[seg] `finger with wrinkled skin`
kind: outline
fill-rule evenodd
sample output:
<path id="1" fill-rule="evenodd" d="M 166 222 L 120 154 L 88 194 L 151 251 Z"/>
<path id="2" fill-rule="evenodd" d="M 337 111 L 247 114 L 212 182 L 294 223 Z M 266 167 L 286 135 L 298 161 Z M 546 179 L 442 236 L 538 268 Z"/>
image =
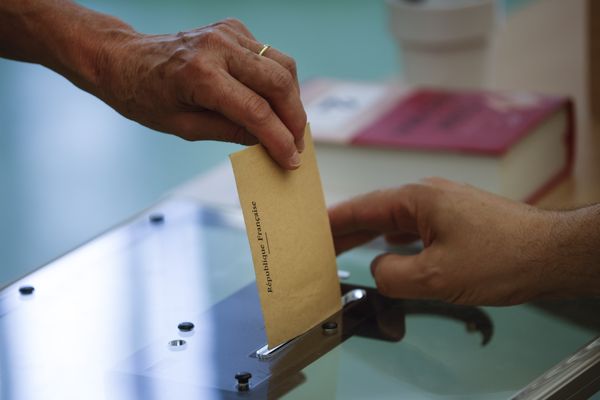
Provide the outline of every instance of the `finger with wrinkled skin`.
<path id="1" fill-rule="evenodd" d="M 292 134 L 280 120 L 266 100 L 231 76 L 225 71 L 215 75 L 215 81 L 209 92 L 201 95 L 214 100 L 210 105 L 211 109 L 220 113 L 235 123 L 243 127 L 260 141 L 274 160 L 283 167 L 287 169 L 297 169 L 300 165 L 300 158 Z M 192 81 L 189 86 L 194 90 Z"/>

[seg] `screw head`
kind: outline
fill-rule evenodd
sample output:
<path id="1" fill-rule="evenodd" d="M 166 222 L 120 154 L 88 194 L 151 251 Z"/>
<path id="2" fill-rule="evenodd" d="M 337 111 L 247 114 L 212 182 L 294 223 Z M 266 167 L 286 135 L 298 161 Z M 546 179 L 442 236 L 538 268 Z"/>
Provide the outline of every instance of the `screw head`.
<path id="1" fill-rule="evenodd" d="M 237 382 L 236 388 L 240 391 L 247 391 L 250 389 L 249 380 L 251 379 L 252 375 L 251 373 L 247 372 L 240 372 L 236 373 L 235 378 Z"/>
<path id="2" fill-rule="evenodd" d="M 247 384 L 251 378 L 252 376 L 253 375 L 249 372 L 242 371 L 244 372 L 240 372 L 236 373 L 235 378 L 239 384 Z"/>
<path id="3" fill-rule="evenodd" d="M 322 324 L 321 326 L 324 334 L 328 335 L 335 334 L 337 331 L 338 325 L 337 323 L 333 321 L 329 321 Z"/>
<path id="4" fill-rule="evenodd" d="M 189 332 L 193 330 L 195 326 L 192 322 L 182 322 L 178 324 L 178 329 L 182 332 Z"/>
<path id="5" fill-rule="evenodd" d="M 187 343 L 185 340 L 181 339 L 175 339 L 168 342 L 169 349 L 175 351 L 185 350 Z"/>
<path id="6" fill-rule="evenodd" d="M 20 294 L 25 295 L 31 295 L 35 290 L 36 289 L 32 286 L 23 286 L 19 288 L 19 290 Z"/>
<path id="7" fill-rule="evenodd" d="M 164 223 L 165 218 L 163 214 L 159 213 L 154 213 L 156 214 L 151 214 L 149 217 L 149 221 L 153 224 L 160 224 Z"/>

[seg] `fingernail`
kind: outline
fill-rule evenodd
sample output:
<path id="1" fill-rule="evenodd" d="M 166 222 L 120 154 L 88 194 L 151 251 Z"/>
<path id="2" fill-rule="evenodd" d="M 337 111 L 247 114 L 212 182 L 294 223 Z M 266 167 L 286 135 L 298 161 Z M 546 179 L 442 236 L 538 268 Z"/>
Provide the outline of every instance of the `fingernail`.
<path id="1" fill-rule="evenodd" d="M 301 165 L 301 161 L 299 153 L 296 150 L 290 159 L 290 165 L 295 168 L 299 167 Z"/>
<path id="2" fill-rule="evenodd" d="M 303 138 L 300 138 L 296 143 L 297 148 L 300 153 L 302 153 L 305 149 L 305 142 Z"/>

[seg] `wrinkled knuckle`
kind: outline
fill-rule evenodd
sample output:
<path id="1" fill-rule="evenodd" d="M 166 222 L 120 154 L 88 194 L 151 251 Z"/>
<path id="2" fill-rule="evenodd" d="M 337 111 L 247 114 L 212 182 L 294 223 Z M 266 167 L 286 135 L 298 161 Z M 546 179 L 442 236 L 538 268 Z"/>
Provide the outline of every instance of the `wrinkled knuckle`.
<path id="1" fill-rule="evenodd" d="M 291 76 L 296 76 L 297 74 L 297 64 L 295 60 L 293 58 L 289 57 L 285 57 L 283 61 L 282 60 L 282 65 L 293 75 Z"/>
<path id="2" fill-rule="evenodd" d="M 244 145 L 248 145 L 255 144 L 256 141 L 253 138 L 247 131 L 244 127 L 239 126 L 235 128 L 235 129 L 231 134 L 231 141 L 238 144 Z"/>
<path id="3" fill-rule="evenodd" d="M 235 35 L 237 31 L 234 27 L 229 24 L 222 22 L 215 24 L 215 29 L 222 33 L 222 34 L 231 35 Z"/>
<path id="4" fill-rule="evenodd" d="M 246 114 L 251 121 L 255 124 L 259 125 L 263 125 L 267 123 L 271 116 L 272 112 L 270 106 L 267 101 L 260 97 L 252 95 L 247 97 L 244 107 Z"/>
<path id="5" fill-rule="evenodd" d="M 199 38 L 198 42 L 201 47 L 210 48 L 208 49 L 221 47 L 225 45 L 226 40 L 223 34 L 220 30 L 215 27 L 207 30 L 202 33 Z"/>
<path id="6" fill-rule="evenodd" d="M 245 26 L 239 19 L 231 17 L 227 17 L 229 18 L 226 18 L 222 21 L 221 22 L 226 25 L 237 30 L 242 30 L 247 28 Z"/>
<path id="7" fill-rule="evenodd" d="M 290 73 L 286 70 L 279 71 L 274 71 L 271 76 L 271 82 L 274 89 L 281 93 L 289 93 L 289 92 L 294 84 L 294 81 Z"/>
<path id="8" fill-rule="evenodd" d="M 427 293 L 431 294 L 431 297 L 436 298 L 443 298 L 448 291 L 449 285 L 447 278 L 438 264 L 434 261 L 425 261 L 419 260 L 419 270 L 421 271 L 421 275 L 418 280 L 419 283 Z"/>

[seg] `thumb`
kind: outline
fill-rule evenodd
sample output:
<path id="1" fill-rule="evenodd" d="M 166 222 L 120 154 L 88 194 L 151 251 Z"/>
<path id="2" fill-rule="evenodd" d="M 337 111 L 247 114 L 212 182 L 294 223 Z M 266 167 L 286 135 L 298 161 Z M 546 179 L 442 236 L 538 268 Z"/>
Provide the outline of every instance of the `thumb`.
<path id="1" fill-rule="evenodd" d="M 390 253 L 386 253 L 379 256 L 374 259 L 371 264 L 371 272 L 374 278 L 379 292 L 386 297 L 415 299 L 422 298 L 435 298 L 439 297 L 435 292 L 435 286 L 431 283 L 435 283 L 435 278 L 422 263 L 422 258 L 423 252 L 419 253 L 420 254 L 407 256 Z"/>

